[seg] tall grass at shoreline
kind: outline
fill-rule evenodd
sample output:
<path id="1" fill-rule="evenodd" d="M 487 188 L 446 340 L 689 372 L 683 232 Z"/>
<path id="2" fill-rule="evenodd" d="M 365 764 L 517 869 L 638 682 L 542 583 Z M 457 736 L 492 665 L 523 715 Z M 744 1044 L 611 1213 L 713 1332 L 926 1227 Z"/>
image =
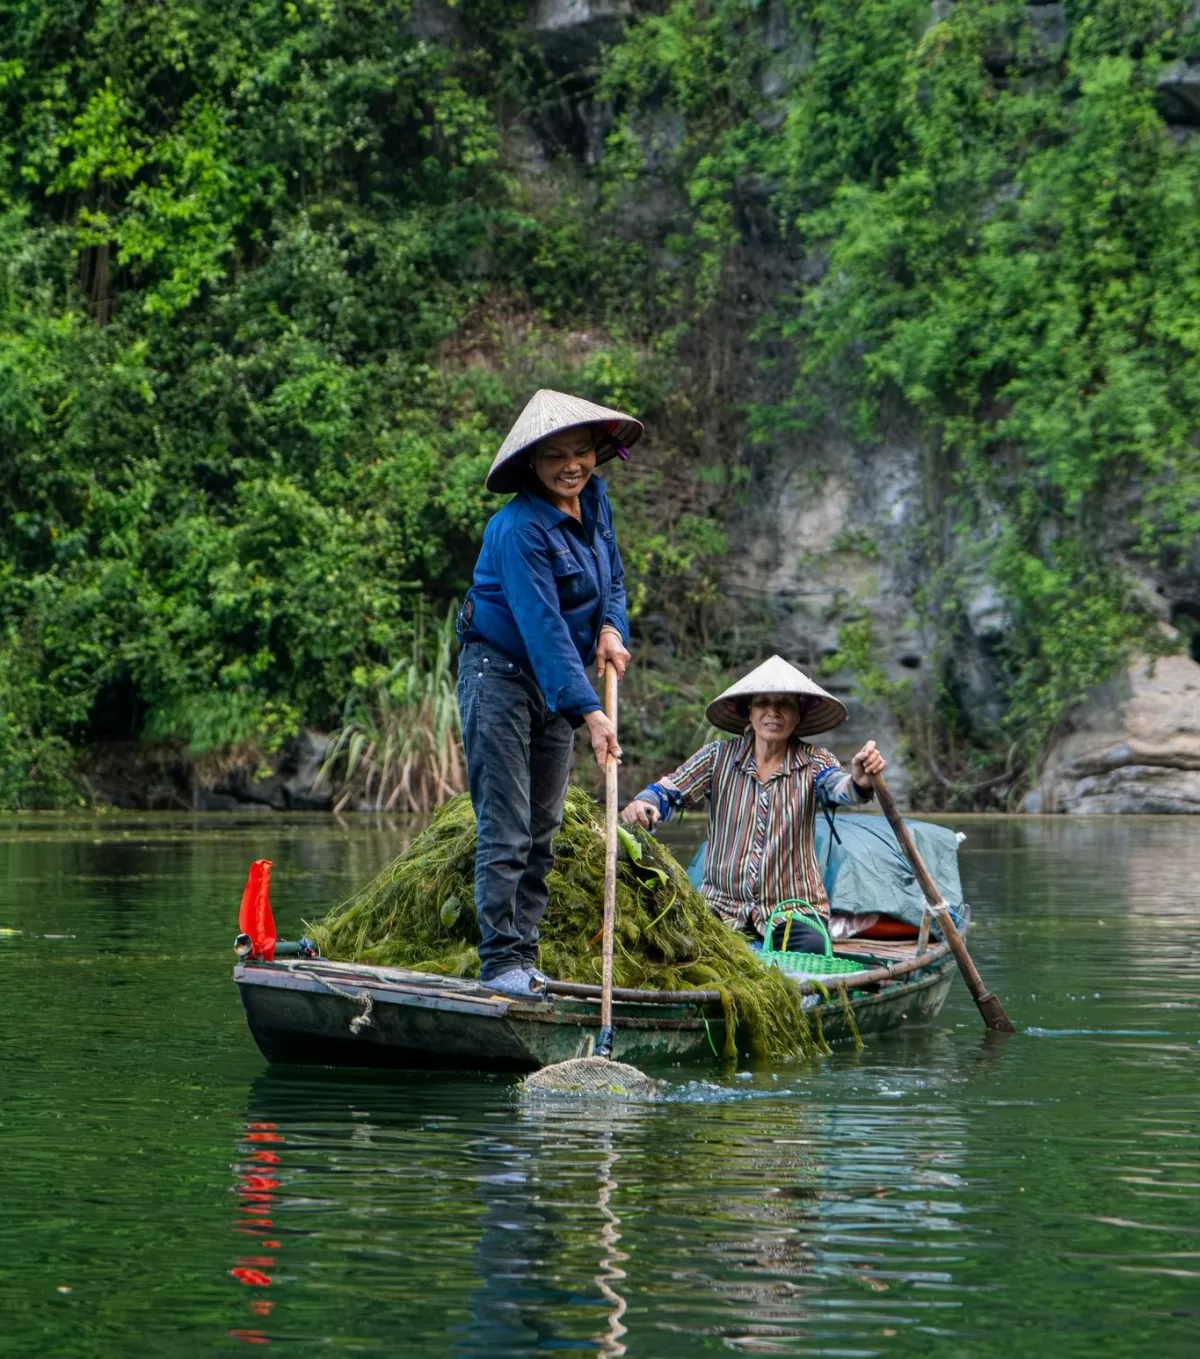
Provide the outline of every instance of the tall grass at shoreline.
<path id="1" fill-rule="evenodd" d="M 316 785 L 333 787 L 335 813 L 355 804 L 372 810 L 427 814 L 467 787 L 461 743 L 461 727 L 456 697 L 454 620 L 456 609 L 454 605 L 429 634 L 419 617 L 410 656 L 396 663 L 390 670 L 353 690 L 344 703 L 342 727 L 331 735 Z"/>

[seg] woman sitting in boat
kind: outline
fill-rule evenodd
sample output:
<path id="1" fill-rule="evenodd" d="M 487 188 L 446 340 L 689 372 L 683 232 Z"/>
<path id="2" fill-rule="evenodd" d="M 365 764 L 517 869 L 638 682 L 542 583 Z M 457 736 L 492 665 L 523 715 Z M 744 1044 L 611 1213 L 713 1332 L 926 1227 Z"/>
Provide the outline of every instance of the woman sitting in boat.
<path id="1" fill-rule="evenodd" d="M 626 454 L 644 428 L 633 417 L 560 392 L 536 392 L 504 441 L 485 481 L 488 491 L 517 494 L 489 521 L 471 587 L 460 611 L 458 695 L 471 799 L 479 828 L 474 890 L 480 931 L 481 978 L 502 994 L 539 994 L 547 979 L 538 969 L 538 925 L 547 907 L 553 838 L 561 823 L 576 728 L 585 724 L 598 763 L 620 754 L 617 737 L 585 672 L 594 661 L 600 678 L 610 664 L 621 678 L 630 659 L 623 570 L 604 482 L 592 475 L 597 466 Z"/>
<path id="2" fill-rule="evenodd" d="M 707 796 L 710 804 L 708 850 L 701 890 L 713 909 L 734 928 L 761 936 L 772 911 L 780 901 L 800 899 L 823 917 L 828 917 L 829 905 L 815 851 L 815 815 L 818 807 L 865 803 L 874 796 L 870 775 L 883 772 L 887 762 L 871 740 L 854 756 L 849 773 L 828 749 L 803 742 L 802 736 L 831 730 L 847 720 L 846 706 L 777 655 L 734 684 L 709 705 L 706 716 L 712 725 L 738 735 L 738 739 L 708 743 L 675 771 L 644 789 L 623 809 L 623 821 L 652 829 L 688 805 L 699 806 Z M 796 921 L 789 932 L 789 948 L 803 952 L 824 952 L 824 940 L 817 930 Z"/>

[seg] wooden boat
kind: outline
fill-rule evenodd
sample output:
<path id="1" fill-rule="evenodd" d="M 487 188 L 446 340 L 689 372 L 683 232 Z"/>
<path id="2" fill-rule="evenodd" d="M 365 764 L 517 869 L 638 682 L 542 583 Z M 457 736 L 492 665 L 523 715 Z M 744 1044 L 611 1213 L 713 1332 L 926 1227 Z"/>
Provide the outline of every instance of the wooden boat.
<path id="1" fill-rule="evenodd" d="M 527 1071 L 590 1052 L 599 1026 L 599 987 L 554 982 L 545 1001 L 527 1002 L 496 994 L 484 983 L 402 970 L 335 962 L 317 957 L 273 961 L 243 961 L 233 971 L 254 1040 L 269 1061 L 320 1065 L 461 1068 L 503 1071 Z M 861 970 L 828 979 L 828 989 L 844 984 L 856 1024 L 862 1035 L 928 1022 L 940 1012 L 956 969 L 945 943 L 931 943 L 918 953 L 917 945 L 849 940 L 836 946 L 837 955 L 862 963 Z M 720 1066 L 725 1039 L 725 1021 L 718 991 L 656 992 L 617 989 L 614 993 L 615 1058 L 640 1066 Z M 838 996 L 829 999 L 819 982 L 795 978 L 830 1044 L 853 1036 Z"/>

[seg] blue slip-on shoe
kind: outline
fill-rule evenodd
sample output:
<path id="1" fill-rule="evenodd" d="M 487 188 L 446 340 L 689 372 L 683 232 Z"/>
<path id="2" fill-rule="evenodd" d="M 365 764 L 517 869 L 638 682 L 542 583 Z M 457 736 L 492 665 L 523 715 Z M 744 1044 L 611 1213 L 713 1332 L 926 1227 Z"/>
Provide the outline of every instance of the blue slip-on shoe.
<path id="1" fill-rule="evenodd" d="M 481 984 L 503 995 L 526 999 L 542 998 L 542 991 L 535 985 L 530 971 L 524 968 L 514 968 L 496 977 L 480 981 Z"/>

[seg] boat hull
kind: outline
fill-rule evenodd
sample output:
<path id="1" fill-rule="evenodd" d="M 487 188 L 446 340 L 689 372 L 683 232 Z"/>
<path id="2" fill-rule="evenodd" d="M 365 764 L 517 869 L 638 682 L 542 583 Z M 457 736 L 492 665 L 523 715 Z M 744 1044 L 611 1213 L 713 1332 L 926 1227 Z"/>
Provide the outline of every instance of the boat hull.
<path id="1" fill-rule="evenodd" d="M 524 1072 L 591 1052 L 600 1027 L 598 1000 L 556 996 L 547 1002 L 525 1003 L 497 995 L 482 983 L 390 969 L 308 960 L 301 963 L 242 963 L 233 971 L 251 1032 L 263 1055 L 271 1062 L 360 1067 L 425 1068 Z M 639 1066 L 721 1066 L 726 1026 L 720 1004 L 709 1001 L 688 1004 L 617 1001 L 614 1005 L 614 1058 Z M 937 1018 L 953 979 L 953 960 L 939 955 L 926 968 L 849 993 L 855 1024 L 862 1035 L 917 1025 Z M 854 1034 L 837 997 L 813 1007 L 829 1044 L 851 1040 Z"/>
<path id="2" fill-rule="evenodd" d="M 857 1029 L 864 1036 L 918 1026 L 936 1019 L 944 1004 L 954 979 L 956 968 L 948 957 L 912 980 L 905 979 L 874 992 L 851 993 L 851 1007 Z M 832 1002 L 819 1006 L 824 1036 L 830 1044 L 853 1040 L 853 1034 L 840 1003 Z"/>
<path id="3" fill-rule="evenodd" d="M 387 1067 L 529 1071 L 591 1052 L 600 1028 L 599 1005 L 593 1002 L 564 999 L 528 1004 L 500 997 L 481 984 L 388 969 L 365 969 L 315 962 L 302 968 L 268 964 L 242 964 L 234 972 L 251 1032 L 264 1055 L 272 1062 Z M 637 1065 L 668 1063 L 693 1064 L 718 1061 L 725 1039 L 725 1022 L 719 1006 L 618 1004 L 614 1005 L 614 1058 Z"/>

